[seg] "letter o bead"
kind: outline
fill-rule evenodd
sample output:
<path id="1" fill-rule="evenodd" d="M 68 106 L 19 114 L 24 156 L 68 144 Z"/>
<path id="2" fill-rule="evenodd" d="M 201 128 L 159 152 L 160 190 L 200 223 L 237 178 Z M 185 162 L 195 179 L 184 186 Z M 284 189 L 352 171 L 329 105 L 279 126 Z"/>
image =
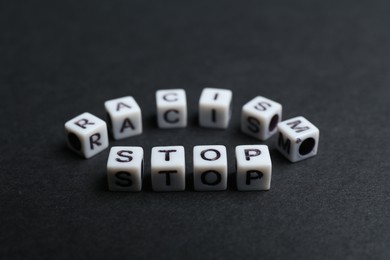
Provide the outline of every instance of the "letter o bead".
<path id="1" fill-rule="evenodd" d="M 228 173 L 227 168 L 227 158 L 226 147 L 222 145 L 209 145 L 205 146 L 195 146 L 193 150 L 193 167 L 194 189 L 197 191 L 218 191 L 227 189 L 227 177 Z"/>
<path id="2" fill-rule="evenodd" d="M 99 153 L 107 148 L 109 144 L 108 137 L 107 127 L 105 122 L 97 117 L 89 113 L 86 112 L 72 119 L 65 123 L 65 129 L 67 140 L 68 147 L 75 152 L 80 155 L 87 159 Z"/>
<path id="3" fill-rule="evenodd" d="M 107 173 L 108 187 L 110 191 L 133 191 L 131 192 L 141 191 L 142 187 L 143 172 L 144 164 L 143 159 L 144 155 L 143 148 L 139 147 L 134 147 L 126 146 L 118 147 L 112 147 L 110 151 L 109 157 L 107 163 Z"/>
<path id="4" fill-rule="evenodd" d="M 241 145 L 236 147 L 235 151 L 236 155 L 236 171 L 237 189 L 242 191 L 270 190 L 272 168 L 272 164 L 268 148 L 268 146 L 264 145 Z"/>

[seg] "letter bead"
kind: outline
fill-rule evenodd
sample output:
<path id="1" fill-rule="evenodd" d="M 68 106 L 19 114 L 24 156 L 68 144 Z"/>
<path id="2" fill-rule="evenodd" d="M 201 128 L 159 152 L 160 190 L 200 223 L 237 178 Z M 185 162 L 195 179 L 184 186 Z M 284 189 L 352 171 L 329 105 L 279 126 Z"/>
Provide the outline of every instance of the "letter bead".
<path id="1" fill-rule="evenodd" d="M 226 129 L 228 126 L 230 121 L 232 110 L 232 91 L 226 89 L 206 88 L 202 91 L 199 103 L 199 123 L 201 127 L 219 128 Z"/>
<path id="2" fill-rule="evenodd" d="M 144 155 L 143 148 L 139 147 L 124 146 L 120 147 L 113 147 L 111 148 L 107 164 L 107 172 L 108 186 L 110 191 L 133 191 L 131 192 L 141 191 L 142 187 L 143 172 L 144 164 Z"/>
<path id="3" fill-rule="evenodd" d="M 194 189 L 197 191 L 212 191 L 227 190 L 227 177 L 228 173 L 227 168 L 227 158 L 226 147 L 222 145 L 209 145 L 207 146 L 195 146 L 193 149 L 193 167 Z"/>
<path id="4" fill-rule="evenodd" d="M 151 173 L 152 187 L 154 191 L 181 191 L 185 190 L 185 151 L 183 146 L 162 146 L 158 147 L 153 147 L 151 155 Z"/>
<path id="5" fill-rule="evenodd" d="M 272 168 L 272 164 L 268 148 L 268 146 L 264 145 L 241 145 L 236 147 L 235 151 L 236 153 L 236 171 L 237 189 L 241 191 L 269 190 L 270 188 Z"/>
<path id="6" fill-rule="evenodd" d="M 319 139 L 319 131 L 317 127 L 316 127 L 306 119 L 303 117 L 296 117 L 282 122 L 277 125 L 278 130 L 277 149 L 288 159 L 292 162 L 295 162 L 309 158 L 317 154 Z"/>
<path id="7" fill-rule="evenodd" d="M 187 107 L 186 94 L 183 89 L 168 89 L 166 90 L 158 90 L 156 93 L 157 117 L 158 125 L 161 128 L 182 128 L 187 126 Z"/>
<path id="8" fill-rule="evenodd" d="M 276 133 L 277 129 L 277 124 L 281 121 L 282 113 L 282 106 L 278 103 L 264 97 L 258 96 L 253 99 L 247 103 L 242 107 L 241 122 L 241 130 L 245 133 L 258 139 L 264 141 Z"/>
<path id="9" fill-rule="evenodd" d="M 142 132 L 142 119 L 141 110 L 134 98 L 130 96 L 114 99 L 105 102 L 105 108 L 107 113 L 108 121 L 108 125 L 111 131 L 112 135 L 115 140 L 123 139 L 129 137 L 141 134 Z"/>
<path id="10" fill-rule="evenodd" d="M 69 148 L 78 154 L 86 158 L 87 159 L 97 154 L 107 148 L 109 144 L 108 138 L 107 127 L 105 122 L 97 117 L 91 114 L 86 112 L 72 119 L 65 123 L 65 130 L 67 138 L 67 143 Z"/>

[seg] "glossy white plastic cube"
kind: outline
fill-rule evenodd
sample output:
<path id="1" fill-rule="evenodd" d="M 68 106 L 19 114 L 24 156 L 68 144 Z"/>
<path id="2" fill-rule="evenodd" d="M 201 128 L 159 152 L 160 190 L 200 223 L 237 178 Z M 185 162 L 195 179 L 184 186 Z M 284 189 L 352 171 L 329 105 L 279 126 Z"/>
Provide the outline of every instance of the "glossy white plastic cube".
<path id="1" fill-rule="evenodd" d="M 236 147 L 235 151 L 236 155 L 236 171 L 237 189 L 241 191 L 270 190 L 272 168 L 272 164 L 269 152 L 267 145 L 241 145 Z"/>
<path id="2" fill-rule="evenodd" d="M 187 126 L 187 107 L 186 94 L 183 89 L 168 89 L 166 90 L 158 90 L 156 93 L 157 117 L 158 125 L 161 128 L 182 128 Z"/>
<path id="3" fill-rule="evenodd" d="M 193 147 L 193 167 L 194 189 L 197 191 L 218 191 L 227 189 L 227 182 L 228 170 L 226 147 L 222 145 L 202 145 Z"/>
<path id="4" fill-rule="evenodd" d="M 127 146 L 120 146 L 116 147 L 112 147 L 110 151 L 109 157 L 107 163 L 107 177 L 109 190 L 114 191 L 141 191 L 142 187 L 143 172 L 144 166 L 144 155 L 143 148 L 139 147 Z"/>
<path id="5" fill-rule="evenodd" d="M 142 132 L 142 115 L 141 110 L 134 98 L 129 96 L 119 98 L 110 100 L 105 102 L 105 108 L 107 113 L 108 119 L 108 125 L 111 131 L 112 135 L 115 140 L 123 139 L 129 137 L 141 134 Z"/>
<path id="6" fill-rule="evenodd" d="M 185 190 L 185 151 L 183 146 L 162 146 L 158 147 L 153 147 L 151 155 L 151 171 L 152 189 L 155 191 L 181 191 Z"/>
<path id="7" fill-rule="evenodd" d="M 300 116 L 283 121 L 279 123 L 277 127 L 278 131 L 277 148 L 280 152 L 282 154 L 292 162 L 296 162 L 302 160 L 315 156 L 317 154 L 319 139 L 319 129 L 316 127 L 305 118 Z"/>
<path id="8" fill-rule="evenodd" d="M 267 139 L 277 132 L 277 124 L 281 121 L 282 115 L 282 105 L 276 102 L 271 100 L 264 97 L 258 96 L 253 99 L 247 103 L 242 107 L 241 120 L 241 131 L 251 136 L 263 141 Z"/>
<path id="9" fill-rule="evenodd" d="M 202 92 L 200 97 L 199 104 L 199 122 L 200 126 L 204 127 L 217 128 L 227 128 L 229 124 L 232 112 L 232 91 L 227 89 L 205 88 Z"/>
<path id="10" fill-rule="evenodd" d="M 65 123 L 65 129 L 67 140 L 68 147 L 75 152 L 80 155 L 86 158 L 89 158 L 95 155 L 104 150 L 108 147 L 109 143 L 108 138 L 107 127 L 105 122 L 97 117 L 87 112 L 86 112 L 70 120 Z"/>

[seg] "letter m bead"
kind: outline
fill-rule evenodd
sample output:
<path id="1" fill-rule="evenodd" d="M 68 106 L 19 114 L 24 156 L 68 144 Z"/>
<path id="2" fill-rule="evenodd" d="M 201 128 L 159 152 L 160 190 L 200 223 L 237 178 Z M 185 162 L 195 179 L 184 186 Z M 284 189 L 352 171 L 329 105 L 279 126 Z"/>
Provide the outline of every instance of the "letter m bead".
<path id="1" fill-rule="evenodd" d="M 277 125 L 278 131 L 276 143 L 277 148 L 279 152 L 292 162 L 300 161 L 314 156 L 317 154 L 319 139 L 319 129 L 316 127 L 305 118 L 301 116 L 285 120 Z"/>

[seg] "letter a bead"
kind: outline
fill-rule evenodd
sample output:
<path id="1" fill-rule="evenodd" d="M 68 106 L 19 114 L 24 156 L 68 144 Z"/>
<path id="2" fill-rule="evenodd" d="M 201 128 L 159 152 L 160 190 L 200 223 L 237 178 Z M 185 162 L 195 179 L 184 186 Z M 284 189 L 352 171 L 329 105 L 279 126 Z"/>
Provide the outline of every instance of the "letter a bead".
<path id="1" fill-rule="evenodd" d="M 142 117 L 141 110 L 134 98 L 130 96 L 126 96 L 128 97 L 124 97 L 111 100 L 105 102 L 105 107 L 107 114 L 108 118 L 108 122 L 112 135 L 115 140 L 123 139 L 129 137 L 141 134 L 142 132 Z"/>

